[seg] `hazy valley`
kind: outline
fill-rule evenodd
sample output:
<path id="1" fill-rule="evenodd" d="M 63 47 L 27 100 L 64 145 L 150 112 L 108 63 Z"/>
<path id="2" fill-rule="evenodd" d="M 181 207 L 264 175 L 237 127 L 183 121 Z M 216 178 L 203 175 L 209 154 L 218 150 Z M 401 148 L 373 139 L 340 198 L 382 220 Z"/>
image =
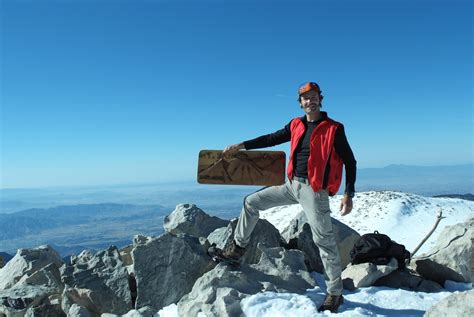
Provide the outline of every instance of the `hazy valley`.
<path id="1" fill-rule="evenodd" d="M 260 188 L 252 186 L 223 186 L 199 185 L 194 182 L 164 184 L 144 184 L 98 187 L 79 187 L 36 189 L 0 189 L 0 252 L 15 253 L 17 248 L 33 247 L 47 243 L 51 245 L 63 255 L 76 254 L 86 248 L 98 250 L 113 244 L 121 247 L 130 244 L 134 234 L 157 235 L 163 234 L 163 218 L 174 210 L 175 206 L 182 203 L 195 204 L 208 213 L 227 220 L 239 215 L 244 197 Z M 387 195 L 369 193 L 373 191 L 397 191 L 426 196 L 456 194 L 463 199 L 472 199 L 467 193 L 473 193 L 473 165 L 467 165 L 448 167 L 416 167 L 393 165 L 382 169 L 363 169 L 359 171 L 356 189 L 359 193 L 355 200 L 355 210 L 351 216 L 363 223 L 364 219 L 378 218 L 394 209 L 386 206 Z M 423 210 L 427 210 L 435 215 L 437 210 L 435 198 L 422 198 L 416 198 L 423 201 Z M 339 197 L 332 198 L 333 211 L 337 209 L 337 201 Z M 403 203 L 397 201 L 395 210 L 403 210 Z M 406 198 L 406 206 L 411 205 L 414 199 Z M 459 202 L 449 209 L 460 207 Z M 350 225 L 356 225 L 355 219 Z M 365 199 L 368 195 L 374 198 Z M 371 229 L 366 227 L 359 229 Z"/>

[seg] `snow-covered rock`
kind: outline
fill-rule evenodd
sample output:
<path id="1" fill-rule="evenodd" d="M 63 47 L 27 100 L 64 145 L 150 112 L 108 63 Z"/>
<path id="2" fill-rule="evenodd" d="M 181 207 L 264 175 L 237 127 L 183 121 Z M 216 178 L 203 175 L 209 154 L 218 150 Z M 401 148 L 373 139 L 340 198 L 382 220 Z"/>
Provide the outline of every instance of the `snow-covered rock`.
<path id="1" fill-rule="evenodd" d="M 243 264 L 239 270 L 234 270 L 230 267 L 222 263 L 216 266 L 213 270 L 208 272 L 197 280 L 191 292 L 183 297 L 178 304 L 178 311 L 181 316 L 197 316 L 201 312 L 208 316 L 242 316 L 242 312 L 240 304 L 241 300 L 247 296 L 265 291 L 303 293 L 308 289 L 315 286 L 315 282 L 306 270 L 304 262 L 304 256 L 302 252 L 297 250 L 286 250 L 280 247 L 266 248 L 260 243 L 258 246 L 262 255 L 258 264 L 247 265 Z"/>
<path id="2" fill-rule="evenodd" d="M 118 315 L 106 313 L 101 315 L 101 317 L 149 317 L 154 316 L 156 312 L 153 308 L 146 306 L 137 310 L 135 309 L 131 310 L 127 313 L 122 315 Z"/>
<path id="3" fill-rule="evenodd" d="M 356 288 L 372 286 L 376 280 L 380 278 L 389 274 L 394 271 L 398 268 L 398 261 L 393 257 L 387 265 L 376 265 L 372 263 L 362 263 L 354 265 L 350 264 L 342 273 L 342 277 L 344 288 L 351 290 L 353 290 Z"/>
<path id="4" fill-rule="evenodd" d="M 164 218 L 164 227 L 165 231 L 175 234 L 184 233 L 198 237 L 206 237 L 213 231 L 218 228 L 225 227 L 228 225 L 229 221 L 221 219 L 217 217 L 212 217 L 193 204 L 179 204 L 172 213 Z"/>
<path id="5" fill-rule="evenodd" d="M 390 191 L 370 191 L 357 193 L 353 199 L 354 207 L 351 213 L 345 216 L 340 216 L 339 207 L 342 196 L 337 195 L 330 198 L 331 217 L 340 221 L 361 234 L 372 233 L 376 230 L 390 236 L 392 240 L 404 245 L 411 253 L 429 231 L 436 220 L 437 212 L 441 209 L 445 217 L 440 223 L 438 228 L 418 252 L 423 253 L 427 252 L 434 246 L 444 227 L 462 222 L 474 214 L 474 202 L 455 198 L 442 198 L 426 197 L 410 193 Z M 302 212 L 302 207 L 298 204 L 271 208 L 260 212 L 260 216 L 270 222 L 281 232 L 288 226 L 290 222 L 298 213 Z"/>
<path id="6" fill-rule="evenodd" d="M 471 271 L 474 266 L 474 255 L 473 251 L 474 237 L 474 217 L 462 223 L 444 228 L 435 246 L 430 252 L 412 260 L 416 271 L 421 275 L 428 279 L 435 281 L 442 285 L 447 280 L 451 280 L 461 282 L 472 282 L 472 273 Z"/>
<path id="7" fill-rule="evenodd" d="M 196 280 L 205 273 L 213 268 L 215 265 L 206 252 L 207 250 L 200 243 L 198 238 L 184 234 L 175 235 L 167 233 L 159 237 L 146 239 L 135 239 L 136 244 L 132 252 L 133 264 L 133 270 L 135 274 L 137 285 L 137 291 L 136 308 L 141 308 L 145 306 L 150 306 L 157 310 L 163 307 L 179 301 L 182 296 L 190 292 Z"/>
<path id="8" fill-rule="evenodd" d="M 426 311 L 424 315 L 426 317 L 440 317 L 463 316 L 474 316 L 474 290 L 471 290 L 463 292 L 457 292 L 443 299 Z"/>

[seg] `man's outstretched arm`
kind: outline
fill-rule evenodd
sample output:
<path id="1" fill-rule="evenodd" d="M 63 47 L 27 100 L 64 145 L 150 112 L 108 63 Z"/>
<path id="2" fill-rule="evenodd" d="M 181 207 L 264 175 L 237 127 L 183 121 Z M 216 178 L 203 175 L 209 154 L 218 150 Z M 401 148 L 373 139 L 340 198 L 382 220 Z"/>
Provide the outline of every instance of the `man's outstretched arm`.
<path id="1" fill-rule="evenodd" d="M 290 123 L 283 128 L 273 133 L 261 136 L 254 139 L 248 140 L 241 143 L 230 145 L 224 149 L 223 154 L 231 154 L 243 149 L 249 150 L 269 147 L 284 143 L 290 141 L 291 138 Z"/>

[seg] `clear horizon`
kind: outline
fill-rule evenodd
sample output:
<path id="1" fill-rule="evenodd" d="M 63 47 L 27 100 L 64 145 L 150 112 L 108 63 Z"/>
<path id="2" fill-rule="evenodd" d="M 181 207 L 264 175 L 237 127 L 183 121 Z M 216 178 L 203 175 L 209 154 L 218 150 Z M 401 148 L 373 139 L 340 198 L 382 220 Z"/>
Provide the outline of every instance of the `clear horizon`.
<path id="1" fill-rule="evenodd" d="M 259 188 L 262 186 L 234 185 L 204 184 L 199 184 L 196 177 L 192 178 L 186 179 L 177 179 L 165 181 L 132 182 L 113 183 L 91 184 L 86 183 L 82 184 L 62 184 L 51 186 L 21 187 L 0 187 L 0 190 L 29 190 L 68 189 L 72 189 L 77 188 L 77 189 L 119 187 L 147 186 L 152 185 L 161 186 L 166 185 L 164 186 L 179 184 L 184 184 L 189 185 L 191 183 L 197 187 L 217 188 L 225 189 L 238 188 L 240 189 L 245 188 Z M 468 163 L 466 164 L 444 165 L 424 165 L 391 164 L 381 167 L 374 167 L 358 168 L 358 171 L 365 171 L 374 169 L 376 170 L 380 169 L 380 170 L 392 167 L 427 168 L 457 167 L 468 166 L 472 167 L 470 173 L 474 175 L 474 163 Z M 356 180 L 356 192 L 359 184 Z M 340 192 L 344 187 L 342 186 Z"/>
<path id="2" fill-rule="evenodd" d="M 295 117 L 304 115 L 296 101 L 296 90 L 303 81 L 319 82 L 325 97 L 322 110 L 335 120 L 342 122 L 360 168 L 377 168 L 393 164 L 426 166 L 470 164 L 474 163 L 472 79 L 472 27 L 473 5 L 469 0 L 441 1 L 296 1 L 230 1 L 223 3 L 212 1 L 67 1 L 19 1 L 5 0 L 1 2 L 0 161 L 0 188 L 39 188 L 173 182 L 178 179 L 195 180 L 199 150 L 217 149 L 278 130 Z M 289 144 L 267 149 L 288 151 Z"/>

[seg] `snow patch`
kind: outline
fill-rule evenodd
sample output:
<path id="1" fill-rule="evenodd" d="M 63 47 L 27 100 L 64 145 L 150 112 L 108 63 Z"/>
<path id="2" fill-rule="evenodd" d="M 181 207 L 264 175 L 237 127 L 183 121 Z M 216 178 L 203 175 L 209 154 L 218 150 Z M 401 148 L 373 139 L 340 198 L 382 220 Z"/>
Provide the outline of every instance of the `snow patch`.
<path id="1" fill-rule="evenodd" d="M 388 191 L 372 191 L 357 193 L 354 199 L 354 208 L 352 212 L 344 217 L 340 215 L 339 208 L 342 195 L 337 195 L 330 198 L 331 216 L 352 228 L 361 234 L 370 233 L 376 230 L 389 236 L 395 241 L 404 245 L 411 253 L 431 229 L 435 222 L 439 210 L 443 210 L 443 217 L 437 229 L 426 243 L 422 246 L 417 255 L 428 252 L 435 243 L 440 233 L 444 227 L 462 222 L 474 214 L 474 202 L 460 199 L 425 197 L 408 193 Z M 261 218 L 268 220 L 281 232 L 287 227 L 292 219 L 302 211 L 302 207 L 298 204 L 283 206 L 273 208 L 260 212 Z"/>

